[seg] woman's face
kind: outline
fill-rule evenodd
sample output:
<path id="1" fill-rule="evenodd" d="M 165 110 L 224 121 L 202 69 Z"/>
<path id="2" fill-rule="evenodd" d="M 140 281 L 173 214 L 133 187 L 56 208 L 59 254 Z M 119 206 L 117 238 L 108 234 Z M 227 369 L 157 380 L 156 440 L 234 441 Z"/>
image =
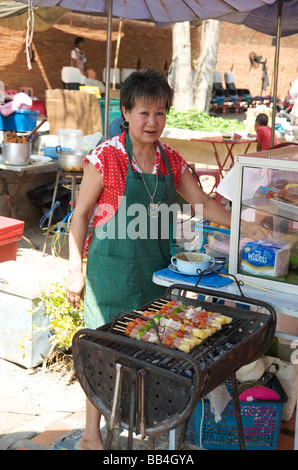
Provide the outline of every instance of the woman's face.
<path id="1" fill-rule="evenodd" d="M 134 108 L 130 111 L 126 111 L 125 107 L 121 108 L 126 121 L 129 123 L 129 134 L 133 144 L 137 143 L 145 145 L 154 143 L 162 134 L 166 120 L 166 111 L 164 102 L 161 98 L 157 100 L 141 98 L 136 101 Z"/>

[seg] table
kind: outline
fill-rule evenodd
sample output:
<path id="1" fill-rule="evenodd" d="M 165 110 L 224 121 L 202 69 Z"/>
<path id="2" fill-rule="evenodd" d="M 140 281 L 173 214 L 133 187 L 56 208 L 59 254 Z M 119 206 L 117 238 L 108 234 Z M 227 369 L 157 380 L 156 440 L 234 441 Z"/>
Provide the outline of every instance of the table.
<path id="1" fill-rule="evenodd" d="M 221 178 L 225 177 L 224 172 L 230 171 L 230 169 L 234 164 L 234 158 L 233 149 L 238 145 L 246 145 L 245 151 L 240 154 L 246 154 L 250 148 L 251 144 L 256 143 L 256 140 L 247 138 L 245 139 L 226 139 L 222 136 L 209 136 L 211 137 L 193 138 L 192 137 L 191 141 L 203 142 L 210 143 L 213 147 L 214 151 L 214 155 L 218 166 Z M 223 162 L 221 162 L 219 154 L 217 148 L 217 144 L 225 147 L 227 152 Z"/>
<path id="2" fill-rule="evenodd" d="M 20 166 L 14 165 L 7 165 L 3 163 L 2 158 L 0 161 L 0 178 L 4 187 L 4 193 L 8 198 L 9 203 L 12 217 L 15 217 L 17 200 L 28 173 L 42 173 L 52 171 L 56 171 L 58 167 L 57 159 L 50 162 L 32 162 L 27 165 Z M 14 195 L 10 195 L 8 191 L 7 184 L 5 178 L 2 173 L 4 170 L 9 171 L 15 174 L 19 181 Z"/>
<path id="3" fill-rule="evenodd" d="M 25 181 L 27 174 L 38 173 L 43 173 L 57 170 L 58 166 L 57 160 L 53 160 L 49 162 L 32 162 L 27 165 L 20 166 L 14 165 L 7 165 L 3 163 L 2 159 L 0 159 L 0 181 L 2 182 L 3 192 L 2 194 L 5 194 L 7 198 L 11 213 L 11 217 L 16 218 L 17 208 L 17 201 L 20 194 L 21 189 Z M 8 188 L 5 177 L 3 174 L 4 171 L 8 171 L 13 173 L 18 179 L 18 183 L 14 195 L 9 194 Z M 37 249 L 39 248 L 29 240 L 27 238 L 23 237 L 25 239 Z"/>
<path id="4" fill-rule="evenodd" d="M 250 298 L 254 298 L 258 300 L 264 301 L 273 305 L 277 313 L 287 315 L 298 318 L 298 308 L 297 295 L 280 293 L 258 288 L 257 286 L 242 285 L 241 289 L 244 295 Z M 170 269 L 168 275 L 161 275 L 158 271 L 154 273 L 152 279 L 154 283 L 163 286 L 168 287 L 171 285 L 179 283 L 176 278 L 172 278 Z M 233 282 L 232 283 L 216 288 L 204 285 L 203 288 L 210 291 L 215 290 L 219 292 L 240 295 L 237 283 Z M 295 433 L 294 450 L 298 450 L 298 415 L 297 411 L 298 407 L 298 398 L 297 396 L 296 412 Z M 298 341 L 298 337 L 288 334 L 276 331 L 276 336 L 297 342 Z M 196 285 L 190 283 L 188 285 Z M 201 287 L 199 283 L 197 287 Z"/>

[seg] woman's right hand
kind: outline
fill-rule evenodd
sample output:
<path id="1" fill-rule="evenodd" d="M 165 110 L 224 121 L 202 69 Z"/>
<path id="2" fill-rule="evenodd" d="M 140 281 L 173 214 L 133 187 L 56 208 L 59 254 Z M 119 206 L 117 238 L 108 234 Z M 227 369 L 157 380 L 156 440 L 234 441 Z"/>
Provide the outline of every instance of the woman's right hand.
<path id="1" fill-rule="evenodd" d="M 82 271 L 74 271 L 69 273 L 66 283 L 65 290 L 65 294 L 67 299 L 72 307 L 79 309 L 80 307 L 80 302 L 84 297 L 85 277 Z"/>

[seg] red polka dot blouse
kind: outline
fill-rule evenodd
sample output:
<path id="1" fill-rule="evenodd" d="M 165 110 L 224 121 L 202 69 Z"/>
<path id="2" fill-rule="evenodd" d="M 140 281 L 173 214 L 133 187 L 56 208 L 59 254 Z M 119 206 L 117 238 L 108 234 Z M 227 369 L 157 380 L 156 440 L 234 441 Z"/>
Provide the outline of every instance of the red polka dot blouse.
<path id="1" fill-rule="evenodd" d="M 125 190 L 126 181 L 126 177 L 128 169 L 129 159 L 124 145 L 126 132 L 102 143 L 89 154 L 85 158 L 85 166 L 90 162 L 100 173 L 104 182 L 104 188 L 100 195 L 99 199 L 97 200 L 92 223 L 92 227 L 96 227 L 106 222 L 112 218 L 118 209 Z M 159 141 L 160 145 L 164 150 L 172 169 L 176 188 L 180 185 L 181 176 L 188 165 L 178 152 Z M 156 174 L 160 171 L 163 176 L 168 174 L 166 166 L 162 158 L 159 147 L 157 146 L 155 166 L 152 173 Z M 132 162 L 132 167 L 134 171 L 142 172 L 135 162 Z M 91 238 L 90 236 L 85 243 L 85 252 L 87 252 L 90 244 Z"/>

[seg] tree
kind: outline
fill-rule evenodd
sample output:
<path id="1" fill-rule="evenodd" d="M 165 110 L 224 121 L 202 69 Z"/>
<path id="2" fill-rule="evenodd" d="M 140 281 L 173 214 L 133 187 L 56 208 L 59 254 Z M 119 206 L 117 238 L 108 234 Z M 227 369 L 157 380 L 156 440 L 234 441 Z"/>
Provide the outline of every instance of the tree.
<path id="1" fill-rule="evenodd" d="M 193 84 L 193 102 L 196 109 L 206 112 L 209 112 L 209 105 L 212 92 L 214 73 L 216 69 L 219 37 L 220 26 L 220 22 L 216 20 L 206 20 L 202 22 L 200 54 L 196 62 L 196 66 Z"/>
<path id="2" fill-rule="evenodd" d="M 170 69 L 170 84 L 173 89 L 173 106 L 176 111 L 185 111 L 193 108 L 192 83 L 191 52 L 190 30 L 190 26 L 189 22 L 183 22 L 179 23 L 175 23 L 172 27 L 172 63 Z"/>
<path id="3" fill-rule="evenodd" d="M 169 80 L 170 84 L 173 89 L 173 106 L 176 111 L 185 111 L 195 108 L 203 111 L 208 112 L 217 60 L 218 45 L 220 25 L 219 21 L 215 20 L 204 20 L 200 26 L 201 35 L 200 42 L 200 54 L 196 61 L 194 79 L 192 76 L 191 51 L 190 26 L 190 22 L 176 23 L 172 26 L 172 62 L 169 73 Z"/>

